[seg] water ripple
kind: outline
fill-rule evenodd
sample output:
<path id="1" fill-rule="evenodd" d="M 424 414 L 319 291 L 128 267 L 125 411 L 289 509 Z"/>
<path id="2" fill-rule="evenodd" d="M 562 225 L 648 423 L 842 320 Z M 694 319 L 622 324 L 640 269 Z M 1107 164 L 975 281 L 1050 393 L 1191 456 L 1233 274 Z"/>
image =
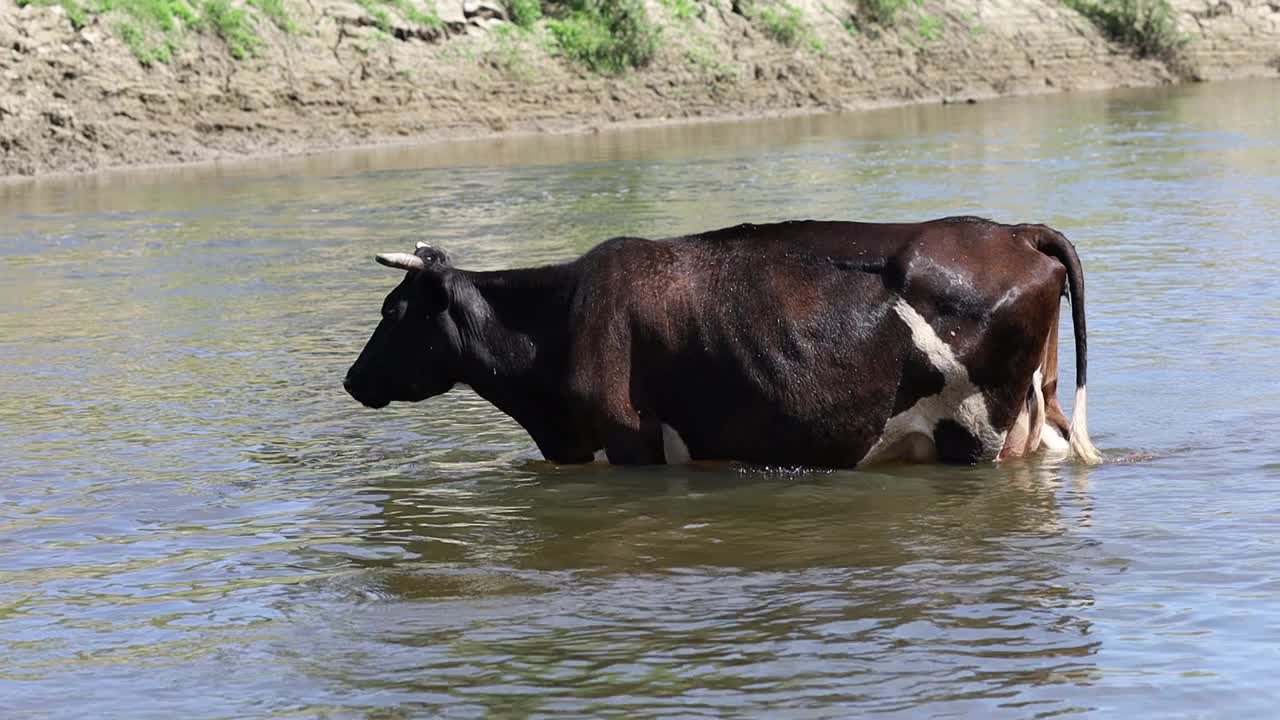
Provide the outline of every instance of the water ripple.
<path id="1" fill-rule="evenodd" d="M 21 717 L 695 717 L 969 716 L 1022 718 L 1080 714 L 1269 716 L 1274 702 L 1276 507 L 1280 291 L 1268 252 L 1280 206 L 1280 90 L 1260 83 L 1062 97 L 499 143 L 433 157 L 407 151 L 289 174 L 137 175 L 134 181 L 4 192 L 7 222 L 0 239 L 0 641 L 0 698 Z M 981 468 L 888 467 L 861 473 L 729 466 L 676 469 L 562 468 L 543 462 L 521 428 L 468 391 L 413 406 L 364 410 L 340 392 L 341 377 L 375 323 L 382 296 L 397 279 L 370 257 L 426 239 L 474 269 L 563 260 L 617 234 L 671 235 L 741 222 L 806 217 L 892 220 L 971 212 L 1056 225 L 1079 245 L 1089 277 L 1091 426 L 1108 453 L 1140 452 L 1145 460 L 1086 468 L 1031 461 Z"/>

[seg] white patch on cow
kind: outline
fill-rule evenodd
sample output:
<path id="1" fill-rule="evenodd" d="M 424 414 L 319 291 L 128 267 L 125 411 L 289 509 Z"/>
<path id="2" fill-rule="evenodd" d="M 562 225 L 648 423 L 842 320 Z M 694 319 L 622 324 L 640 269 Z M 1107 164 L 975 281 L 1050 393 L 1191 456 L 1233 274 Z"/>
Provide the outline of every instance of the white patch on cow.
<path id="1" fill-rule="evenodd" d="M 686 464 L 692 460 L 687 446 L 677 431 L 663 422 L 661 429 L 663 444 L 664 457 L 666 464 Z"/>
<path id="2" fill-rule="evenodd" d="M 1069 447 L 1067 440 L 1063 438 L 1056 426 L 1047 422 L 1042 426 L 1041 443 L 1040 447 L 1050 452 L 1064 454 L 1068 451 Z"/>
<path id="3" fill-rule="evenodd" d="M 934 428 L 942 419 L 951 419 L 974 436 L 981 445 L 984 458 L 994 458 L 1003 446 L 1005 433 L 996 431 L 991 424 L 985 399 L 950 346 L 943 341 L 923 317 L 905 299 L 899 298 L 893 303 L 893 309 L 910 329 L 913 342 L 944 377 L 944 387 L 938 394 L 920 399 L 912 407 L 889 419 L 879 438 L 859 464 L 891 459 L 904 450 L 914 457 L 921 452 L 919 439 L 909 436 L 920 435 L 932 442 Z"/>
<path id="4" fill-rule="evenodd" d="M 605 449 L 596 450 L 593 456 L 593 462 L 598 463 L 609 463 L 608 455 Z"/>
<path id="5" fill-rule="evenodd" d="M 937 450 L 932 438 L 918 433 L 912 433 L 902 440 L 893 454 L 899 459 L 922 463 L 937 461 Z"/>

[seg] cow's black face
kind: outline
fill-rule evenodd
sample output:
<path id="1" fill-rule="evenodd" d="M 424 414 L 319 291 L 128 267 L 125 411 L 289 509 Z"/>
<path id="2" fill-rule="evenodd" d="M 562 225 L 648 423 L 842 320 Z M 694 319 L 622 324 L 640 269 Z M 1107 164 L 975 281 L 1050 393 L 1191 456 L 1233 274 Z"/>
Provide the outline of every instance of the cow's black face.
<path id="1" fill-rule="evenodd" d="M 348 371 L 343 386 L 357 400 L 368 407 L 381 408 L 394 401 L 417 402 L 445 393 L 458 382 L 457 368 L 461 352 L 461 338 L 449 312 L 449 296 L 441 275 L 431 270 L 407 273 L 405 280 L 387 296 L 382 307 L 382 319 L 356 361 Z"/>

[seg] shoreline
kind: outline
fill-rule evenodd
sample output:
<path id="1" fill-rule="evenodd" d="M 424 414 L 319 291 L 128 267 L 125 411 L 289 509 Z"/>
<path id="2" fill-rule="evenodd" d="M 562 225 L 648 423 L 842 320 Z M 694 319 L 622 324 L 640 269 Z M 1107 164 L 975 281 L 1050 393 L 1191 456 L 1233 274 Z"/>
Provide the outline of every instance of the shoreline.
<path id="1" fill-rule="evenodd" d="M 923 3 L 919 16 L 939 19 L 939 36 L 926 42 L 909 22 L 873 37 L 853 34 L 803 1 L 794 5 L 810 13 L 812 38 L 823 50 L 779 46 L 743 17 L 727 10 L 728 0 L 710 0 L 702 18 L 682 24 L 664 16 L 665 3 L 647 3 L 651 15 L 663 25 L 664 43 L 651 65 L 612 77 L 596 75 L 547 52 L 535 35 L 521 36 L 521 72 L 492 66 L 506 34 L 475 26 L 445 39 L 371 40 L 370 48 L 358 49 L 359 77 L 351 76 L 341 42 L 356 35 L 334 10 L 317 10 L 315 37 L 265 35 L 263 50 L 251 60 L 230 61 L 216 39 L 198 38 L 167 66 L 145 68 L 97 22 L 74 30 L 56 7 L 30 5 L 19 10 L 20 27 L 0 9 L 0 36 L 7 22 L 32 46 L 5 59 L 0 41 L 0 76 L 16 79 L 17 94 L 0 94 L 0 186 L 112 173 L 294 159 L 320 155 L 534 137 L 549 137 L 879 110 L 934 103 L 985 102 L 1001 98 L 1180 84 L 1180 75 L 1160 60 L 1139 58 L 1108 40 L 1084 17 L 1050 0 L 1032 0 L 994 9 L 980 0 Z M 1180 27 L 1191 28 L 1186 56 L 1197 69 L 1193 81 L 1280 77 L 1280 8 L 1260 0 L 1236 0 L 1231 13 L 1206 15 L 1199 0 L 1174 0 Z M 332 28 L 338 44 L 327 47 Z"/>
<path id="2" fill-rule="evenodd" d="M 433 147 L 494 141 L 583 136 L 619 132 L 733 124 L 785 119 L 859 114 L 929 105 L 969 105 L 1014 98 L 1104 93 L 1116 90 L 1150 90 L 1200 84 L 1200 80 L 1183 83 L 1125 86 L 986 96 L 981 98 L 967 97 L 962 100 L 931 98 L 885 101 L 852 108 L 832 109 L 820 106 L 766 110 L 755 113 L 738 112 L 677 118 L 660 117 L 604 122 L 574 122 L 574 118 L 565 118 L 565 127 L 492 130 L 466 128 L 454 132 L 444 129 L 419 136 L 399 138 L 337 146 L 306 147 L 295 149 L 265 150 L 248 154 L 231 154 L 194 160 L 119 165 L 87 170 L 57 170 L 36 175 L 0 174 L 0 187 L 71 181 L 101 176 L 187 169 L 195 170 L 258 164 L 274 161 L 287 162 L 322 156 L 336 156 L 347 153 L 359 154 L 410 149 L 420 151 Z"/>
<path id="3" fill-rule="evenodd" d="M 465 154 L 468 145 L 490 142 L 567 139 L 633 131 L 693 128 L 716 125 L 734 125 L 802 118 L 833 118 L 849 115 L 862 115 L 934 105 L 969 106 L 1022 98 L 1060 98 L 1074 96 L 1084 98 L 1122 91 L 1140 93 L 1178 90 L 1207 84 L 1246 82 L 1267 78 L 1244 76 L 1209 81 L 1195 80 L 1181 82 L 1007 94 L 959 100 L 928 98 L 883 101 L 855 108 L 832 109 L 821 107 L 766 110 L 755 114 L 733 113 L 682 118 L 647 118 L 603 123 L 573 123 L 566 117 L 566 127 L 550 129 L 465 130 L 456 133 L 392 139 L 348 145 L 287 150 L 268 150 L 250 154 L 233 154 L 196 160 L 123 165 L 80 171 L 55 171 L 38 175 L 0 175 L 0 191 L 12 191 L 48 184 L 62 185 L 157 173 L 172 174 L 228 171 L 233 174 L 269 163 L 282 166 L 303 166 L 313 159 L 324 165 L 340 165 L 344 155 L 361 156 L 411 150 L 416 160 L 404 162 L 404 167 L 452 167 L 464 164 L 452 157 L 427 164 L 416 158 L 433 149 L 449 149 L 453 155 Z M 276 176 L 278 169 L 261 173 L 265 176 Z"/>

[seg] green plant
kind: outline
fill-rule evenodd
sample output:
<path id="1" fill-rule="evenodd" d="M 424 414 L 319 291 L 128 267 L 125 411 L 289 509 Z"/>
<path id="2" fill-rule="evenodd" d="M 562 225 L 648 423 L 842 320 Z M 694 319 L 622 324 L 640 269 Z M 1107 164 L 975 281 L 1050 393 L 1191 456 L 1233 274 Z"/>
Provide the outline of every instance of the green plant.
<path id="1" fill-rule="evenodd" d="M 873 23 L 885 27 L 891 26 L 895 23 L 898 13 L 909 6 L 920 6 L 924 0 L 856 0 L 857 18 L 868 23 Z"/>
<path id="2" fill-rule="evenodd" d="M 976 37 L 981 35 L 985 32 L 985 28 L 981 24 L 979 20 L 973 13 L 961 10 L 958 14 L 959 19 L 966 29 L 971 37 Z"/>
<path id="3" fill-rule="evenodd" d="M 17 7 L 25 7 L 29 5 L 46 6 L 56 5 L 62 7 L 73 27 L 78 30 L 85 26 L 88 22 L 89 12 L 75 0 L 17 0 Z"/>
<path id="4" fill-rule="evenodd" d="M 395 12 L 407 21 L 429 28 L 439 28 L 443 23 L 434 10 L 423 12 L 409 0 L 356 0 L 357 4 L 365 9 L 376 28 L 381 31 L 389 34 L 392 30 L 394 23 L 391 11 Z"/>
<path id="5" fill-rule="evenodd" d="M 780 5 L 768 5 L 760 8 L 757 15 L 764 30 L 769 37 L 775 41 L 787 46 L 795 46 L 806 35 L 807 27 L 800 9 L 784 3 Z"/>
<path id="6" fill-rule="evenodd" d="M 515 25 L 527 29 L 533 26 L 542 16 L 541 4 L 539 0 L 506 0 L 506 7 L 508 16 Z"/>
<path id="7" fill-rule="evenodd" d="M 376 28 L 384 32 L 390 31 L 392 24 L 391 16 L 387 9 L 377 2 L 377 0 L 357 0 L 358 4 L 365 9 Z"/>
<path id="8" fill-rule="evenodd" d="M 928 42 L 932 42 L 941 38 L 943 29 L 943 21 L 938 17 L 928 14 L 921 14 L 917 27 L 917 31 L 921 38 Z"/>
<path id="9" fill-rule="evenodd" d="M 772 40 L 788 47 L 795 47 L 803 44 L 821 53 L 824 49 L 823 44 L 814 32 L 803 11 L 783 0 L 765 0 L 759 3 L 752 0 L 742 0 L 739 5 L 744 15 L 754 23 Z"/>
<path id="10" fill-rule="evenodd" d="M 1065 4 L 1088 18 L 1113 40 L 1129 47 L 1140 57 L 1153 57 L 1172 63 L 1180 63 L 1187 38 L 1177 31 L 1174 11 L 1167 0 L 1064 0 Z"/>
<path id="11" fill-rule="evenodd" d="M 94 15 L 114 13 L 118 19 L 111 25 L 139 63 L 145 66 L 169 62 L 181 46 L 180 39 L 186 31 L 201 28 L 202 19 L 196 9 L 183 0 L 100 0 L 90 8 Z"/>
<path id="12" fill-rule="evenodd" d="M 511 24 L 498 25 L 494 35 L 496 42 L 494 49 L 487 53 L 487 58 L 490 64 L 512 77 L 518 79 L 525 79 L 530 76 L 530 71 L 520 44 L 521 36 L 526 34 L 519 26 Z"/>
<path id="13" fill-rule="evenodd" d="M 244 9 L 232 6 L 229 0 L 206 0 L 204 7 L 204 17 L 216 34 L 220 36 L 226 44 L 229 53 L 234 59 L 243 60 L 255 54 L 260 41 Z"/>
<path id="14" fill-rule="evenodd" d="M 581 64 L 596 72 L 607 74 L 618 74 L 628 69 L 647 65 L 656 53 L 659 38 L 658 31 L 649 20 L 642 0 L 570 0 L 560 16 L 549 20 L 547 24 L 559 52 L 568 59 Z"/>
<path id="15" fill-rule="evenodd" d="M 698 12 L 697 6 L 695 0 L 660 0 L 661 4 L 677 19 L 683 21 L 689 20 L 697 16 Z"/>
<path id="16" fill-rule="evenodd" d="M 422 26 L 430 28 L 440 28 L 444 23 L 433 8 L 425 11 L 419 9 L 409 0 L 386 0 L 393 6 L 407 19 Z"/>
<path id="17" fill-rule="evenodd" d="M 107 24 L 128 48 L 140 64 L 147 66 L 169 62 L 181 48 L 185 34 L 196 32 L 214 33 L 224 41 L 229 55 L 238 60 L 246 59 L 256 53 L 261 43 L 255 27 L 262 17 L 269 19 L 287 32 L 293 32 L 295 27 L 287 12 L 282 0 L 244 0 L 246 6 L 234 5 L 231 0 L 17 0 L 21 4 L 59 5 L 64 8 L 73 27 L 80 29 L 99 16 L 106 16 Z"/>
<path id="18" fill-rule="evenodd" d="M 724 82 L 732 80 L 737 74 L 737 68 L 732 63 L 725 60 L 722 54 L 717 52 L 712 48 L 702 44 L 695 44 L 687 50 L 686 55 L 693 68 L 703 75 L 708 77 L 715 82 Z"/>
<path id="19" fill-rule="evenodd" d="M 115 10 L 121 11 L 137 21 L 143 28 L 153 30 L 163 34 L 179 32 L 186 28 L 198 27 L 201 19 L 195 9 L 184 0 L 100 0 L 93 9 L 94 13 L 106 13 Z"/>
<path id="20" fill-rule="evenodd" d="M 117 22 L 115 28 L 121 39 L 141 65 L 148 67 L 158 63 L 168 63 L 177 49 L 177 43 L 171 38 L 164 38 L 156 43 L 150 42 L 145 32 L 136 20 L 127 19 Z"/>
<path id="21" fill-rule="evenodd" d="M 248 4 L 258 9 L 262 14 L 268 18 L 282 31 L 289 34 L 296 33 L 297 29 L 296 25 L 287 13 L 282 0 L 247 0 Z"/>

